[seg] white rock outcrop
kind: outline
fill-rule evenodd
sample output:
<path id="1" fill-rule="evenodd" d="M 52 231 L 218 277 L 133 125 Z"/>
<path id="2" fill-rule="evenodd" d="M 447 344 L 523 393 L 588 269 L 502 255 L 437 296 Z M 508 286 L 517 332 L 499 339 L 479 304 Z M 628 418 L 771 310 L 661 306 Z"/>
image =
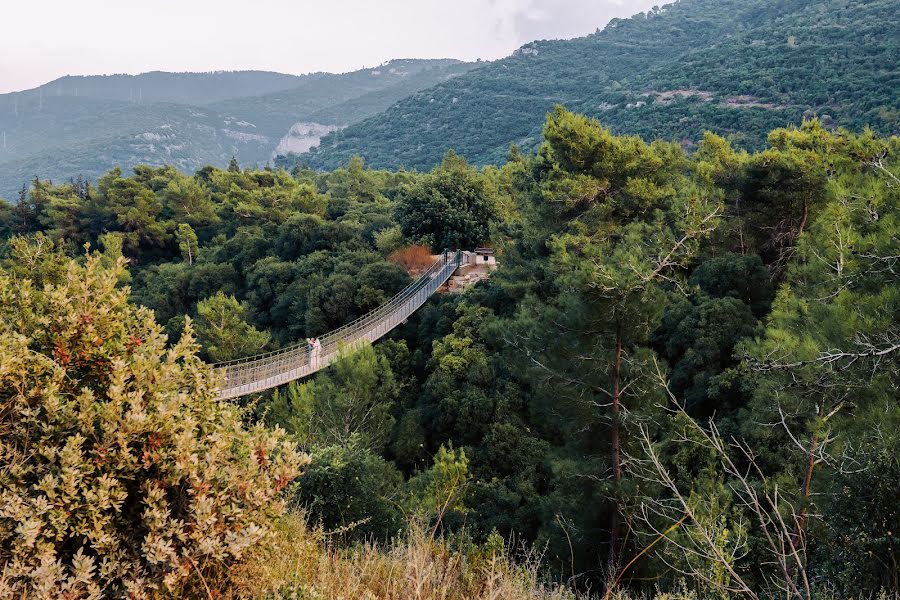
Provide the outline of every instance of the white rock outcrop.
<path id="1" fill-rule="evenodd" d="M 293 125 L 289 131 L 279 142 L 273 154 L 273 158 L 279 155 L 287 155 L 288 153 L 301 154 L 306 152 L 313 148 L 318 146 L 322 137 L 331 132 L 341 129 L 342 127 L 309 122 L 298 122 Z"/>

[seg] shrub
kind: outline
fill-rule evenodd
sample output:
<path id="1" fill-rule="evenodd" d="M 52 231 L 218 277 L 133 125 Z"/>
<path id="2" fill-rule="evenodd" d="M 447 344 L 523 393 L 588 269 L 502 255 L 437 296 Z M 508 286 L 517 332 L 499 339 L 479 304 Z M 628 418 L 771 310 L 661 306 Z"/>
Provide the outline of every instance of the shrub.
<path id="1" fill-rule="evenodd" d="M 576 600 L 577 596 L 565 587 L 544 584 L 539 574 L 539 552 L 529 551 L 516 562 L 500 541 L 492 538 L 488 544 L 460 549 L 453 539 L 431 536 L 430 530 L 413 521 L 404 535 L 397 536 L 390 544 L 361 543 L 345 549 L 335 545 L 330 537 L 320 529 L 309 529 L 302 514 L 290 514 L 280 521 L 277 534 L 255 549 L 254 556 L 231 573 L 233 597 L 260 597 L 273 600 L 321 600 L 338 598 L 372 600 Z M 627 600 L 619 595 L 615 600 Z"/>
<path id="2" fill-rule="evenodd" d="M 428 247 L 420 245 L 411 245 L 394 252 L 388 257 L 389 261 L 402 267 L 413 277 L 421 275 L 425 271 L 433 264 L 435 260 Z"/>
<path id="3" fill-rule="evenodd" d="M 401 248 L 404 242 L 404 238 L 400 226 L 393 226 L 380 230 L 374 234 L 375 245 L 379 251 L 386 255 L 388 255 Z"/>
<path id="4" fill-rule="evenodd" d="M 404 525 L 399 504 L 403 490 L 403 477 L 392 464 L 371 451 L 352 442 L 348 447 L 332 446 L 312 452 L 312 461 L 302 478 L 298 500 L 312 519 L 329 531 L 338 532 L 343 538 L 359 540 L 365 539 L 390 540 Z"/>
<path id="5" fill-rule="evenodd" d="M 0 597 L 146 597 L 156 590 L 171 593 L 183 589 L 189 578 L 202 579 L 237 560 L 266 536 L 274 519 L 282 513 L 281 490 L 293 480 L 306 459 L 285 442 L 282 432 L 243 426 L 238 408 L 219 400 L 212 370 L 199 360 L 189 320 L 181 340 L 170 348 L 151 311 L 128 304 L 128 289 L 116 286 L 125 269 L 123 259 L 106 268 L 96 255 L 68 264 L 66 271 L 48 279 L 40 290 L 31 280 L 0 271 Z"/>

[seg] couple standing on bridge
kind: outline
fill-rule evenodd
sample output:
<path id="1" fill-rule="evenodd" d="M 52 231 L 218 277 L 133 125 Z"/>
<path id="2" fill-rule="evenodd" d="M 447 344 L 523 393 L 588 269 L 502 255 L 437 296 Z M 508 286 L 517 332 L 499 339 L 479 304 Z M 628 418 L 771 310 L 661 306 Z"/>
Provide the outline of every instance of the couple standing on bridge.
<path id="1" fill-rule="evenodd" d="M 313 337 L 307 340 L 307 346 L 308 352 L 310 359 L 310 364 L 313 368 L 317 368 L 320 354 L 321 350 L 321 343 L 318 338 Z"/>

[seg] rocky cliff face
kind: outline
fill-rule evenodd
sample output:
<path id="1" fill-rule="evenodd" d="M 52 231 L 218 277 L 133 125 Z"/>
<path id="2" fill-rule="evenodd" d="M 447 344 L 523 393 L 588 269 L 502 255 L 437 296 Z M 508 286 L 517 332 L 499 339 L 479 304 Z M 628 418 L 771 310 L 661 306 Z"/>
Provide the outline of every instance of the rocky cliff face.
<path id="1" fill-rule="evenodd" d="M 286 155 L 291 153 L 298 154 L 302 154 L 319 145 L 320 139 L 327 134 L 340 129 L 342 127 L 309 122 L 298 122 L 293 125 L 289 131 L 279 142 L 272 156 Z"/>

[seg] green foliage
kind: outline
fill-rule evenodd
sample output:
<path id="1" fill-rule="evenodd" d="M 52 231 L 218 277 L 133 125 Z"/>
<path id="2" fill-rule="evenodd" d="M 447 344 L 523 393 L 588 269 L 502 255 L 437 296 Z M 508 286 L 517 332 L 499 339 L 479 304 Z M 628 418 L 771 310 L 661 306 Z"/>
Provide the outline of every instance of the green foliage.
<path id="1" fill-rule="evenodd" d="M 0 130 L 6 133 L 7 144 L 0 158 L 0 197 L 15 198 L 19 188 L 36 174 L 60 183 L 79 176 L 95 180 L 114 167 L 128 169 L 141 164 L 173 164 L 186 173 L 212 164 L 224 169 L 233 155 L 242 165 L 255 167 L 271 161 L 274 152 L 289 153 L 296 142 L 291 130 L 296 123 L 309 123 L 325 132 L 331 127 L 355 123 L 384 110 L 398 100 L 474 68 L 475 64 L 446 59 L 430 60 L 393 60 L 377 68 L 339 74 L 318 73 L 298 76 L 253 71 L 204 73 L 149 73 L 133 76 L 65 77 L 29 91 L 0 95 Z"/>
<path id="2" fill-rule="evenodd" d="M 47 238 L 44 234 L 39 233 L 31 237 L 17 236 L 8 240 L 7 255 L 0 266 L 13 278 L 22 280 L 31 279 L 36 287 L 41 288 L 48 284 L 61 280 L 67 271 L 69 261 L 66 255 L 52 240 Z"/>
<path id="3" fill-rule="evenodd" d="M 659 554 L 661 559 L 681 572 L 699 572 L 693 584 L 703 597 L 727 599 L 731 597 L 727 590 L 734 585 L 730 571 L 738 564 L 738 558 L 748 552 L 748 535 L 749 521 L 722 471 L 718 456 L 711 450 L 697 431 L 697 425 L 683 414 L 678 414 L 671 421 L 671 438 L 667 440 L 671 453 L 669 460 L 680 481 L 690 492 L 686 500 L 693 520 L 707 532 L 714 547 L 713 552 L 728 558 L 723 563 L 708 559 L 710 540 L 704 539 L 699 527 L 679 529 L 671 534 L 670 541 Z M 681 552 L 682 547 L 703 549 L 699 553 Z"/>
<path id="4" fill-rule="evenodd" d="M 669 384 L 673 392 L 684 400 L 690 413 L 697 416 L 711 416 L 717 406 L 710 401 L 710 389 L 716 376 L 735 365 L 733 358 L 734 348 L 738 342 L 759 332 L 757 322 L 749 306 L 734 297 L 717 298 L 703 295 L 688 300 L 675 301 L 667 310 L 654 337 L 665 345 L 661 352 L 670 364 Z"/>
<path id="5" fill-rule="evenodd" d="M 429 174 L 403 190 L 399 199 L 397 219 L 401 226 L 403 235 L 417 242 L 429 245 L 435 253 L 447 249 L 473 249 L 488 240 L 491 225 L 497 218 L 497 209 L 492 197 L 488 193 L 483 177 L 458 156 L 450 152 L 444 158 L 443 162 Z"/>
<path id="6" fill-rule="evenodd" d="M 197 333 L 198 339 L 211 361 L 222 362 L 258 353 L 268 344 L 270 337 L 268 333 L 258 331 L 244 320 L 246 309 L 232 296 L 227 296 L 220 291 L 216 295 L 197 303 Z"/>
<path id="7" fill-rule="evenodd" d="M 183 259 L 189 266 L 192 265 L 199 252 L 197 235 L 189 224 L 183 223 L 178 226 L 175 235 Z"/>
<path id="8" fill-rule="evenodd" d="M 507 392 L 497 380 L 486 348 L 480 341 L 477 329 L 489 315 L 487 309 L 474 307 L 460 307 L 457 312 L 457 319 L 453 325 L 453 332 L 434 342 L 429 367 L 429 375 L 424 385 L 422 402 L 424 419 L 433 437 L 433 447 L 437 448 L 446 439 L 452 440 L 459 444 L 475 445 L 486 432 L 489 424 L 496 419 L 506 399 Z"/>
<path id="9" fill-rule="evenodd" d="M 361 450 L 382 452 L 389 441 L 395 421 L 396 407 L 402 387 L 394 376 L 388 359 L 367 346 L 350 355 L 340 358 L 324 373 L 305 383 L 291 383 L 282 391 L 277 391 L 269 407 L 269 421 L 283 427 L 297 439 L 303 447 L 311 450 L 332 446 L 343 448 L 354 446 Z"/>
<path id="10" fill-rule="evenodd" d="M 246 429 L 235 406 L 219 402 L 210 368 L 199 360 L 189 325 L 178 344 L 170 347 L 150 311 L 128 304 L 128 289 L 119 287 L 124 260 L 107 269 L 96 254 L 58 269 L 42 270 L 43 286 L 13 272 L 0 272 L 0 531 L 0 595 L 30 597 L 134 596 L 149 597 L 155 593 L 178 593 L 188 578 L 237 562 L 270 531 L 273 519 L 282 511 L 279 492 L 294 479 L 303 460 L 279 432 L 257 426 Z"/>
<path id="11" fill-rule="evenodd" d="M 898 140 L 829 129 L 823 119 L 770 133 L 765 151 L 738 151 L 723 137 L 708 133 L 693 154 L 677 143 L 618 136 L 589 118 L 556 107 L 546 121 L 544 142 L 533 156 L 510 150 L 507 165 L 476 170 L 452 155 L 434 173 L 378 172 L 357 159 L 335 172 L 204 169 L 188 179 L 169 168 L 140 167 L 129 178 L 112 172 L 101 190 L 82 182 L 54 186 L 40 180 L 1 216 L 1 231 L 29 233 L 31 241 L 13 237 L 0 246 L 2 265 L 13 278 L 35 280 L 35 291 L 64 277 L 77 242 L 105 249 L 98 263 L 109 269 L 124 253 L 134 260 L 134 302 L 152 307 L 174 337 L 196 320 L 210 354 L 254 340 L 278 348 L 336 328 L 384 302 L 410 281 L 405 270 L 384 257 L 408 236 L 467 236 L 487 222 L 501 268 L 463 294 L 437 295 L 374 347 L 346 357 L 313 378 L 254 398 L 254 413 L 283 426 L 316 461 L 296 496 L 311 516 L 347 540 L 388 539 L 416 514 L 427 538 L 444 533 L 476 564 L 499 537 L 542 547 L 547 573 L 569 579 L 581 589 L 598 589 L 614 579 L 629 592 L 686 588 L 676 573 L 688 573 L 693 597 L 723 597 L 739 587 L 767 598 L 780 585 L 796 586 L 794 596 L 872 595 L 895 588 L 896 541 L 898 340 L 897 249 Z M 462 197 L 492 209 L 475 228 L 451 207 L 455 220 L 401 223 L 402 216 Z M 692 0 L 646 17 L 648 28 L 676 13 L 706 4 Z M 788 568 L 780 563 L 789 544 L 801 545 Z M 415 261 L 396 254 L 389 259 L 415 267 Z M 773 4 L 757 16 L 763 20 L 778 12 Z"/>
<path id="12" fill-rule="evenodd" d="M 477 165 L 503 163 L 512 142 L 528 152 L 541 145 L 541 123 L 556 103 L 601 120 L 616 133 L 641 135 L 644 139 L 677 139 L 688 145 L 698 144 L 708 130 L 751 150 L 763 148 L 769 131 L 818 114 L 827 124 L 860 130 L 867 125 L 886 135 L 899 133 L 895 110 L 900 103 L 900 89 L 882 70 L 900 60 L 897 4 L 892 0 L 858 1 L 681 0 L 625 19 L 613 19 L 603 30 L 579 39 L 532 41 L 504 59 L 488 63 L 461 76 L 404 99 L 390 109 L 323 138 L 319 147 L 302 158 L 316 168 L 333 168 L 358 154 L 377 167 L 431 169 L 450 148 Z"/>
<path id="13" fill-rule="evenodd" d="M 686 403 L 687 410 L 694 416 L 710 417 L 716 409 L 722 409 L 714 400 L 729 398 L 731 402 L 744 401 L 737 390 L 732 389 L 724 377 L 718 376 L 736 365 L 735 348 L 739 341 L 760 334 L 760 327 L 756 319 L 767 314 L 773 297 L 773 292 L 769 276 L 759 256 L 727 253 L 700 263 L 693 271 L 687 283 L 697 290 L 687 298 L 677 297 L 669 305 L 653 338 L 661 355 L 666 358 L 670 366 L 669 385 L 672 392 Z"/>
<path id="14" fill-rule="evenodd" d="M 123 232 L 125 250 L 134 256 L 141 247 L 164 247 L 170 240 L 171 223 L 158 219 L 162 211 L 162 203 L 152 191 L 143 186 L 135 179 L 122 178 L 120 170 L 114 169 L 98 181 L 98 196 L 96 204 L 92 207 L 100 219 L 107 221 L 115 221 L 116 226 L 115 230 Z"/>
<path id="15" fill-rule="evenodd" d="M 818 566 L 817 573 L 823 582 L 847 596 L 855 592 L 862 581 L 873 589 L 880 585 L 886 590 L 896 590 L 900 581 L 900 541 L 896 527 L 900 520 L 900 451 L 897 411 L 881 405 L 874 409 L 874 414 L 860 415 L 858 428 L 854 428 L 854 447 L 846 457 L 843 470 L 835 474 L 830 484 L 831 492 L 822 501 L 823 519 L 813 524 L 816 538 L 823 540 L 814 546 L 812 562 Z M 874 421 L 880 427 L 869 427 Z"/>
<path id="16" fill-rule="evenodd" d="M 690 285 L 699 287 L 702 292 L 714 298 L 734 298 L 740 300 L 749 307 L 756 316 L 761 316 L 767 313 L 774 295 L 771 282 L 759 256 L 754 254 L 742 255 L 727 253 L 721 256 L 703 262 L 693 271 L 688 281 Z"/>
<path id="17" fill-rule="evenodd" d="M 834 508 L 842 505 L 844 490 L 855 485 L 877 486 L 870 469 L 879 471 L 890 482 L 894 467 L 882 457 L 893 442 L 878 432 L 896 419 L 896 391 L 900 385 L 900 370 L 896 359 L 900 289 L 894 268 L 898 230 L 898 171 L 896 139 L 886 143 L 867 134 L 832 141 L 830 162 L 842 167 L 829 176 L 813 222 L 798 240 L 797 259 L 788 266 L 785 283 L 777 294 L 764 336 L 742 345 L 754 395 L 749 414 L 741 422 L 745 436 L 763 449 L 760 458 L 769 468 L 796 482 L 796 495 L 789 498 L 805 514 L 814 514 L 820 504 Z M 861 550 L 853 540 L 886 538 L 880 554 L 889 565 L 897 562 L 897 546 L 891 541 L 893 526 L 884 525 L 874 534 L 868 515 L 854 514 L 860 537 L 830 537 L 836 552 L 851 554 Z M 811 568 L 845 578 L 850 574 L 827 559 L 821 563 L 810 561 Z M 867 586 L 897 584 L 869 574 Z M 822 522 L 839 521 L 846 526 L 848 516 L 829 513 Z M 754 426 L 774 420 L 783 426 L 775 429 Z M 854 483 L 849 483 L 849 471 L 858 470 Z M 875 519 L 887 524 L 892 517 L 878 515 Z M 855 449 L 870 448 L 865 459 Z M 888 496 L 896 483 L 886 483 Z"/>
<path id="18" fill-rule="evenodd" d="M 609 567 L 617 569 L 622 543 L 621 521 L 631 520 L 629 504 L 639 505 L 638 482 L 626 468 L 625 455 L 636 452 L 637 426 L 655 418 L 659 393 L 647 375 L 652 367 L 651 335 L 660 322 L 667 295 L 682 285 L 684 269 L 716 226 L 721 212 L 718 192 L 704 181 L 693 178 L 688 159 L 676 145 L 658 142 L 649 145 L 635 137 L 618 138 L 592 120 L 557 108 L 549 117 L 544 131 L 547 140 L 534 161 L 532 188 L 524 203 L 527 236 L 522 271 L 548 280 L 521 303 L 515 315 L 500 324 L 502 338 L 514 341 L 519 368 L 531 385 L 538 388 L 542 412 L 565 415 L 556 434 L 568 439 L 561 471 L 572 477 L 594 478 L 597 472 L 609 473 L 598 489 L 582 488 L 583 501 L 603 502 L 592 523 L 583 521 L 581 515 L 568 517 L 583 527 L 595 527 L 610 532 L 606 536 Z M 580 563 L 585 556 L 570 556 L 571 563 Z"/>
<path id="19" fill-rule="evenodd" d="M 464 450 L 442 445 L 435 456 L 433 464 L 429 469 L 413 477 L 409 482 L 411 494 L 409 500 L 413 512 L 440 525 L 445 518 L 460 517 L 466 513 L 465 500 L 470 481 L 469 463 Z"/>
<path id="20" fill-rule="evenodd" d="M 377 232 L 374 237 L 376 246 L 379 251 L 386 256 L 403 247 L 406 243 L 400 226 L 394 226 Z"/>
<path id="21" fill-rule="evenodd" d="M 355 436 L 344 446 L 327 446 L 313 451 L 311 463 L 301 479 L 297 500 L 313 519 L 328 529 L 352 539 L 370 539 L 373 535 L 382 539 L 389 539 L 409 523 L 409 517 L 440 527 L 445 521 L 458 522 L 466 513 L 465 498 L 471 480 L 465 451 L 441 447 L 434 459 L 433 465 L 405 482 L 402 475 L 392 464 L 358 443 L 364 436 Z"/>
<path id="22" fill-rule="evenodd" d="M 388 540 L 406 524 L 400 506 L 403 490 L 403 477 L 393 465 L 368 449 L 359 447 L 353 439 L 344 446 L 327 446 L 316 449 L 312 454 L 312 459 L 300 481 L 299 491 L 296 500 L 308 513 L 313 522 L 321 523 L 323 527 L 348 539 L 366 540 L 372 538 Z"/>

